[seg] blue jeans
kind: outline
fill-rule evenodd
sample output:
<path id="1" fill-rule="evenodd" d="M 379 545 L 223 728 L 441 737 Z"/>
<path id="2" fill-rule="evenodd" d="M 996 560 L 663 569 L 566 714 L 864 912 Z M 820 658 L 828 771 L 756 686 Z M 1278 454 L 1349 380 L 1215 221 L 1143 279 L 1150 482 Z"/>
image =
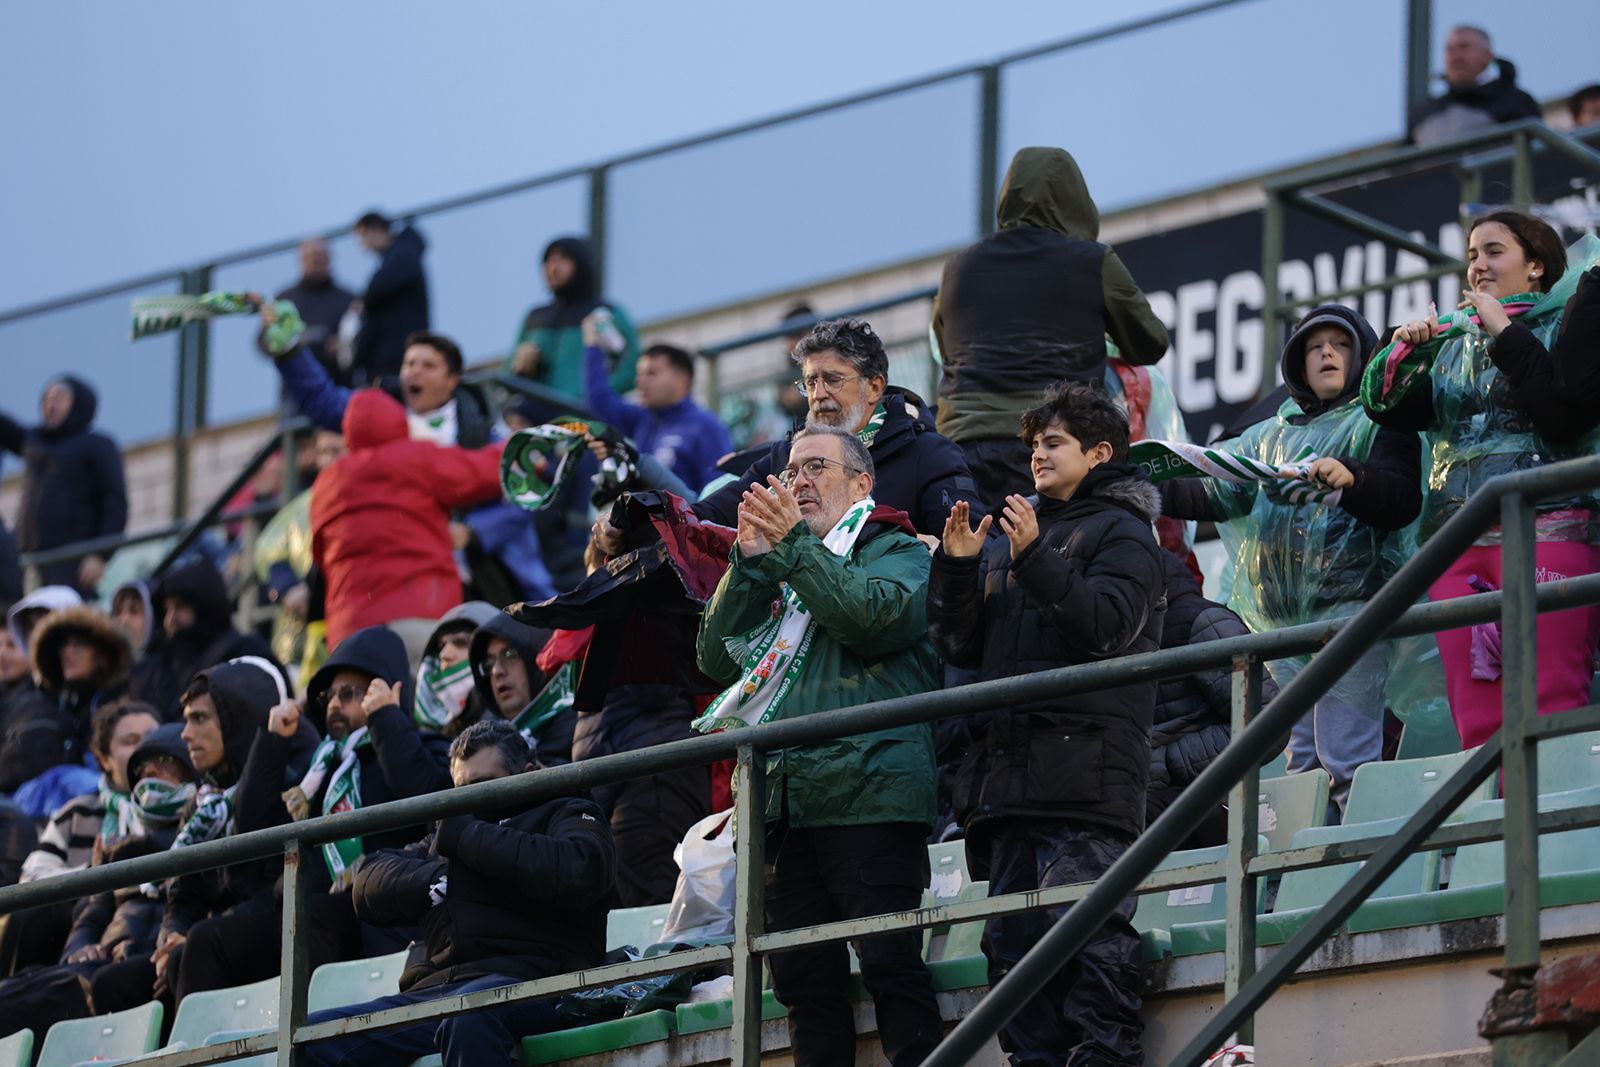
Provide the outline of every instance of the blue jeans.
<path id="1" fill-rule="evenodd" d="M 1383 722 L 1390 644 L 1382 641 L 1367 651 L 1292 728 L 1286 764 L 1290 774 L 1323 768 L 1331 777 L 1329 823 L 1341 822 L 1355 771 L 1363 764 L 1383 759 Z M 1275 662 L 1270 666 L 1275 680 L 1282 689 L 1309 663 L 1309 657 L 1296 657 Z"/>
<path id="2" fill-rule="evenodd" d="M 493 1007 L 404 1028 L 334 1038 L 304 1047 L 304 1063 L 329 1067 L 402 1067 L 415 1059 L 438 1051 L 446 1067 L 467 1067 L 510 1063 L 516 1044 L 522 1037 L 560 1029 L 565 1025 L 556 1012 L 553 998 Z M 311 1013 L 306 1022 L 316 1023 L 514 984 L 520 979 L 493 974 L 385 997 L 364 1003 Z"/>

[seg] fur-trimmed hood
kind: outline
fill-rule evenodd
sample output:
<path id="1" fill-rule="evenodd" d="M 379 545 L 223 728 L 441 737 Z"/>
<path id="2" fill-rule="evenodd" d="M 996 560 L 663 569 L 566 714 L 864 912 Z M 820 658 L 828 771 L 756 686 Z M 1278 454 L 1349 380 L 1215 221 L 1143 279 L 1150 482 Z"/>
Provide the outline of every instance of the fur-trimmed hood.
<path id="1" fill-rule="evenodd" d="M 64 685 L 60 657 L 63 644 L 70 636 L 81 636 L 96 647 L 106 664 L 105 672 L 93 683 L 93 689 L 102 692 L 121 685 L 127 678 L 133 664 L 133 650 L 126 636 L 104 615 L 93 608 L 79 606 L 57 610 L 44 618 L 31 635 L 30 650 L 34 671 L 44 689 L 58 692 Z"/>

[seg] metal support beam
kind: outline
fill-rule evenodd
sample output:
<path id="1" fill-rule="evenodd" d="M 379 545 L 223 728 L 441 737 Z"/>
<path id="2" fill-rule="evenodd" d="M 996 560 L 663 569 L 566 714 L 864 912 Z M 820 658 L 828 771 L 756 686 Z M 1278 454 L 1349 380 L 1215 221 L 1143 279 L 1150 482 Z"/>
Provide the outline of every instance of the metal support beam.
<path id="1" fill-rule="evenodd" d="M 1228 794 L 1228 844 L 1225 882 L 1229 919 L 1225 931 L 1225 953 L 1224 1000 L 1232 1000 L 1255 972 L 1256 937 L 1257 878 L 1248 871 L 1258 851 L 1259 767 L 1252 764 Z M 1241 736 L 1260 709 L 1263 664 L 1255 657 L 1242 657 L 1235 662 L 1232 681 L 1231 735 Z M 1242 1022 L 1236 1034 L 1239 1041 L 1254 1045 L 1253 1017 Z"/>
<path id="2" fill-rule="evenodd" d="M 734 985 L 730 1062 L 738 1067 L 758 1067 L 761 1059 L 762 958 L 753 949 L 753 939 L 764 933 L 765 821 L 765 754 L 745 744 L 738 748 L 734 778 L 736 875 L 734 913 L 733 977 Z"/>
<path id="3" fill-rule="evenodd" d="M 1525 130 L 1518 130 L 1513 135 L 1513 151 L 1511 185 L 1513 205 L 1520 210 L 1526 210 L 1533 204 L 1533 166 L 1529 133 Z"/>
<path id="4" fill-rule="evenodd" d="M 1000 179 L 1000 159 L 1001 71 L 999 65 L 989 65 L 980 69 L 980 92 L 978 162 L 977 233 L 981 236 L 993 233 L 997 227 L 998 187 Z"/>
<path id="5" fill-rule="evenodd" d="M 1402 124 L 1408 127 L 1413 110 L 1428 100 L 1431 81 L 1431 47 L 1432 0 L 1407 0 L 1405 97 L 1403 103 Z"/>
<path id="6" fill-rule="evenodd" d="M 292 1042 L 293 1032 L 306 1022 L 309 973 L 308 940 L 310 936 L 306 906 L 305 863 L 313 854 L 298 843 L 290 843 L 284 850 L 283 878 L 281 963 L 277 1021 L 277 1067 L 298 1067 L 304 1060 Z"/>
<path id="7" fill-rule="evenodd" d="M 1436 265 L 1461 269 L 1462 265 L 1458 257 L 1432 243 L 1413 237 L 1410 233 L 1354 209 L 1335 203 L 1317 195 L 1303 192 L 1287 193 L 1288 202 L 1298 208 L 1366 235 L 1377 238 L 1389 245 L 1411 251 Z"/>
<path id="8" fill-rule="evenodd" d="M 588 219 L 588 234 L 593 256 L 593 261 L 597 291 L 604 292 L 605 268 L 607 260 L 608 230 L 608 166 L 600 165 L 589 170 Z"/>
<path id="9" fill-rule="evenodd" d="M 1269 186 L 1264 191 L 1261 268 L 1264 290 L 1262 319 L 1263 331 L 1263 350 L 1270 353 L 1280 351 L 1282 344 L 1282 293 L 1279 272 L 1285 243 L 1283 202 L 1279 191 Z M 1263 374 L 1257 397 L 1265 398 L 1276 387 L 1278 367 L 1276 359 L 1263 359 Z"/>

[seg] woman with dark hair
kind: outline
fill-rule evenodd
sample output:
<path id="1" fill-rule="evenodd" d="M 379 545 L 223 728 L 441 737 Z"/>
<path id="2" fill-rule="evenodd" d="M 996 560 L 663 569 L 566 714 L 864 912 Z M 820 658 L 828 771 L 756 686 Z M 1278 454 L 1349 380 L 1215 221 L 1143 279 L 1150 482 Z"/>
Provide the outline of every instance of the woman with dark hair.
<path id="1" fill-rule="evenodd" d="M 1600 241 L 1587 236 L 1568 253 L 1550 225 L 1523 213 L 1502 210 L 1476 219 L 1468 232 L 1468 289 L 1453 317 L 1413 322 L 1396 329 L 1391 344 L 1372 361 L 1361 394 L 1371 417 L 1382 425 L 1425 431 L 1432 455 L 1420 538 L 1425 539 L 1492 477 L 1594 453 L 1600 439 L 1600 266 Z M 1437 635 L 1450 707 L 1464 747 L 1477 746 L 1491 736 L 1502 722 L 1498 627 L 1487 625 Z M 1548 714 L 1587 704 L 1600 628 L 1600 606 L 1540 615 L 1537 628 L 1539 713 Z M 1600 572 L 1600 499 L 1589 489 L 1537 503 L 1536 560 L 1540 581 Z M 1501 536 L 1498 527 L 1483 536 L 1432 586 L 1430 600 L 1443 600 L 1501 587 Z"/>

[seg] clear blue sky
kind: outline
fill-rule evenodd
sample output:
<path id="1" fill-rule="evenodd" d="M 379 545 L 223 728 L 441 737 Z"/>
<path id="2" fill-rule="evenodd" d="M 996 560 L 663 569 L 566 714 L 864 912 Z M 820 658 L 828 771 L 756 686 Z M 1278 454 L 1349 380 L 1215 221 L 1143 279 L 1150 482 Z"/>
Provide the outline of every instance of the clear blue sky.
<path id="1" fill-rule="evenodd" d="M 346 221 L 371 205 L 395 209 L 873 87 L 1177 6 L 1172 0 L 815 1 L 801 6 L 729 0 L 679 3 L 327 2 L 93 4 L 64 1 L 0 9 L 0 146 L 0 308 Z M 1017 70 L 1007 81 L 1004 144 L 1059 143 L 1078 153 L 1101 205 L 1126 204 L 1398 133 L 1402 0 L 1354 0 L 1324 7 L 1299 0 L 1259 0 L 1234 10 Z M 612 292 L 645 316 L 685 310 L 962 243 L 972 232 L 974 93 L 950 87 L 857 114 L 622 172 L 614 179 Z M 581 222 L 579 190 L 569 187 L 494 212 L 464 213 L 428 227 L 440 303 L 472 356 L 504 344 L 520 312 L 543 295 L 531 276 L 542 241 Z M 138 438 L 162 424 L 171 394 L 160 341 L 125 345 L 125 299 L 63 325 L 0 327 L 8 408 L 28 406 L 46 375 L 75 367 L 103 382 L 136 353 L 154 369 L 106 405 L 114 429 Z M 1487 24 L 1537 96 L 1555 95 L 1600 75 L 1589 55 L 1600 20 L 1586 0 L 1554 0 L 1532 21 L 1486 0 L 1437 0 L 1436 31 L 1463 19 Z M 217 411 L 233 415 L 264 406 L 265 367 L 241 364 L 240 381 L 215 385 Z M 271 287 L 292 280 L 291 264 L 280 260 L 228 273 L 221 283 Z M 371 262 L 341 246 L 336 273 L 359 284 Z M 243 342 L 219 329 L 219 348 Z"/>

